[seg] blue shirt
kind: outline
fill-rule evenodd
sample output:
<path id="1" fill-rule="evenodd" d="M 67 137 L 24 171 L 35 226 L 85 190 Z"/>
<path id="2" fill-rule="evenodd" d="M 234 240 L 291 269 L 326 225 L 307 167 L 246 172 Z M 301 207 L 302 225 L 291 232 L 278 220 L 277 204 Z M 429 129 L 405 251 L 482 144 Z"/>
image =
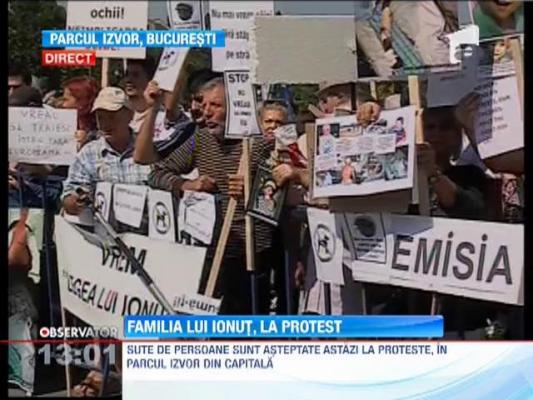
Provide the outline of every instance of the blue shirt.
<path id="1" fill-rule="evenodd" d="M 62 199 L 71 194 L 81 187 L 94 191 L 98 182 L 104 182 L 142 185 L 147 184 L 148 177 L 150 170 L 150 166 L 137 164 L 133 161 L 134 137 L 132 134 L 130 143 L 128 147 L 123 153 L 119 153 L 111 147 L 104 137 L 100 138 L 85 145 L 76 156 L 69 170 L 68 176 L 64 184 Z"/>

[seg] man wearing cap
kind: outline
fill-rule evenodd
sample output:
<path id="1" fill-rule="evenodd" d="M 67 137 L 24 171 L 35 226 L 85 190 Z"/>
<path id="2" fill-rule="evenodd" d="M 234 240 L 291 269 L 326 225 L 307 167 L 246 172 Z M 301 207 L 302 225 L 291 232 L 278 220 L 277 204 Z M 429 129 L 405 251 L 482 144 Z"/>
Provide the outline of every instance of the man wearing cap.
<path id="1" fill-rule="evenodd" d="M 129 126 L 133 113 L 132 108 L 123 90 L 116 87 L 108 87 L 101 90 L 93 105 L 92 112 L 96 112 L 97 126 L 101 134 L 100 138 L 87 144 L 76 156 L 69 170 L 68 178 L 65 182 L 62 198 L 65 210 L 68 214 L 79 215 L 84 209 L 83 200 L 77 190 L 94 191 L 97 182 L 105 181 L 115 183 L 140 184 L 146 184 L 149 172 L 149 167 L 136 164 L 132 157 L 134 145 L 134 134 Z"/>

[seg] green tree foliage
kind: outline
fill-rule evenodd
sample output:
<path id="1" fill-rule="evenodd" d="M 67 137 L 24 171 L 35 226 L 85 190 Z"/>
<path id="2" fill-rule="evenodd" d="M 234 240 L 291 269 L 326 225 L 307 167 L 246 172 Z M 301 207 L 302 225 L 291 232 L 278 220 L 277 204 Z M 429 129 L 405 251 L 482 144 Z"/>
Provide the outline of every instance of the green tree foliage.
<path id="1" fill-rule="evenodd" d="M 57 87 L 62 79 L 66 78 L 70 75 L 74 75 L 76 71 L 62 69 L 41 67 L 41 31 L 51 29 L 64 29 L 66 22 L 66 12 L 64 8 L 59 6 L 55 1 L 8 1 L 8 47 L 9 63 L 15 63 L 27 69 L 34 76 L 47 78 L 49 85 Z"/>

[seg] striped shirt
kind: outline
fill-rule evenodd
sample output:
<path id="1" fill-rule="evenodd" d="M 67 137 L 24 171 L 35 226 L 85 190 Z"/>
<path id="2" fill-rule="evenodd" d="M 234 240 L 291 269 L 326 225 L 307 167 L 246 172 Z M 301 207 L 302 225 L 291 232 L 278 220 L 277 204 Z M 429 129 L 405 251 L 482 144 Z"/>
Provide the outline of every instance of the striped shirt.
<path id="1" fill-rule="evenodd" d="M 185 180 L 179 176 L 190 172 L 197 167 L 200 175 L 207 175 L 216 180 L 219 191 L 218 195 L 220 199 L 222 215 L 225 215 L 229 201 L 228 190 L 228 174 L 236 174 L 237 172 L 242 150 L 241 140 L 229 140 L 221 143 L 204 129 L 196 131 L 184 144 L 175 150 L 165 159 L 153 165 L 148 182 L 152 187 L 173 192 L 175 196 L 180 196 L 179 189 Z M 245 250 L 245 214 L 243 200 L 238 200 L 234 218 L 225 252 L 225 257 L 243 257 Z M 251 171 L 253 176 L 259 164 L 264 162 L 270 155 L 274 145 L 267 144 L 261 137 L 253 140 L 251 155 Z M 265 222 L 255 221 L 255 252 L 260 252 L 270 247 L 273 228 Z M 208 258 L 213 255 L 214 245 L 208 250 Z M 223 221 L 223 217 L 217 220 Z"/>

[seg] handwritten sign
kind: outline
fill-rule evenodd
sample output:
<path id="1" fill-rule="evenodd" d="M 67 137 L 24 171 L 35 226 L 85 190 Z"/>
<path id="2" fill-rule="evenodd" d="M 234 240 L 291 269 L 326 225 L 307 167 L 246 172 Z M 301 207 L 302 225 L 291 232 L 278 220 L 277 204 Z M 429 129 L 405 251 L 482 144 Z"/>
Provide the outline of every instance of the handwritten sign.
<path id="1" fill-rule="evenodd" d="M 247 136 L 260 134 L 260 130 L 258 125 L 254 92 L 250 79 L 250 75 L 248 71 L 226 71 L 224 75 L 226 91 L 227 116 L 226 127 L 226 136 L 230 138 L 240 138 Z"/>
<path id="2" fill-rule="evenodd" d="M 113 209 L 117 220 L 132 227 L 139 228 L 141 225 L 144 209 L 148 188 L 147 186 L 143 186 L 122 184 L 115 184 L 113 188 Z"/>
<path id="3" fill-rule="evenodd" d="M 74 136 L 77 125 L 76 110 L 59 110 L 46 108 L 35 108 L 9 107 L 9 162 L 23 162 L 39 164 L 69 165 L 73 162 L 76 152 L 76 142 Z"/>
<path id="4" fill-rule="evenodd" d="M 210 1 L 210 17 L 211 29 L 216 30 L 224 30 L 226 35 L 226 46 L 223 48 L 212 48 L 212 70 L 222 72 L 228 70 L 249 70 L 250 53 L 249 48 L 249 33 L 252 28 L 255 15 L 269 16 L 274 14 L 274 1 Z"/>

